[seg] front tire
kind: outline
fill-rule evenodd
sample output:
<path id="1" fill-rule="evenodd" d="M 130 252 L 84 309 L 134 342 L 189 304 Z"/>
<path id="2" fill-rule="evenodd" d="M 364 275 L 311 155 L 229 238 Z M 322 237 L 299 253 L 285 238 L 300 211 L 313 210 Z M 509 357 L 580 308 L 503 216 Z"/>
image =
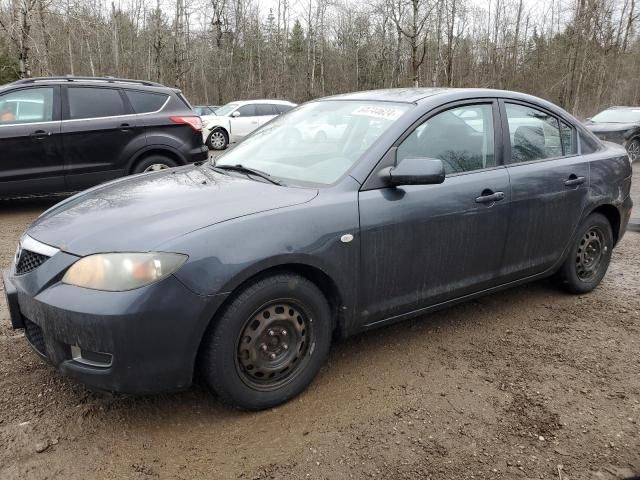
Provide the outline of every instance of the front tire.
<path id="1" fill-rule="evenodd" d="M 577 239 L 571 247 L 567 258 L 558 272 L 557 277 L 562 287 L 570 293 L 581 294 L 590 292 L 599 285 L 607 270 L 610 262 L 613 246 L 613 235 L 611 226 L 608 220 L 603 214 L 593 213 L 583 222 L 578 231 Z"/>
<path id="2" fill-rule="evenodd" d="M 303 391 L 317 375 L 328 353 L 331 341 L 332 322 L 331 313 L 327 300 L 317 286 L 305 278 L 294 274 L 280 274 L 258 280 L 244 289 L 234 298 L 207 332 L 200 355 L 200 367 L 205 381 L 223 402 L 245 409 L 254 410 L 270 408 L 285 402 Z"/>
<path id="3" fill-rule="evenodd" d="M 229 141 L 228 135 L 222 128 L 217 128 L 212 131 L 207 140 L 207 145 L 210 149 L 217 150 L 223 150 L 227 148 Z"/>
<path id="4" fill-rule="evenodd" d="M 173 160 L 165 156 L 161 155 L 150 155 L 137 163 L 132 173 L 134 174 L 150 172 L 164 170 L 170 168 L 176 167 L 177 163 Z"/>
<path id="5" fill-rule="evenodd" d="M 635 139 L 631 140 L 627 146 L 627 151 L 629 155 L 630 159 L 632 163 L 636 161 L 640 158 L 640 139 L 634 138 Z"/>

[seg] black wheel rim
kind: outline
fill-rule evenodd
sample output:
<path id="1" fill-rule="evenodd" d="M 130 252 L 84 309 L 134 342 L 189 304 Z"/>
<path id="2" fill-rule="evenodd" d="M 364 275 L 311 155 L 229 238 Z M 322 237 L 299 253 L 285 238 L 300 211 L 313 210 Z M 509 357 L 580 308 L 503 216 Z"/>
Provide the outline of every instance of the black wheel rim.
<path id="1" fill-rule="evenodd" d="M 593 227 L 586 232 L 579 242 L 576 257 L 576 272 L 579 278 L 584 281 L 591 281 L 598 273 L 608 249 L 603 232 L 597 227 Z"/>
<path id="2" fill-rule="evenodd" d="M 264 305 L 254 312 L 245 323 L 238 339 L 236 353 L 236 366 L 239 374 L 245 384 L 257 390 L 266 391 L 276 390 L 289 382 L 303 370 L 309 358 L 308 354 L 314 342 L 314 336 L 311 318 L 304 307 L 292 300 L 277 300 Z"/>

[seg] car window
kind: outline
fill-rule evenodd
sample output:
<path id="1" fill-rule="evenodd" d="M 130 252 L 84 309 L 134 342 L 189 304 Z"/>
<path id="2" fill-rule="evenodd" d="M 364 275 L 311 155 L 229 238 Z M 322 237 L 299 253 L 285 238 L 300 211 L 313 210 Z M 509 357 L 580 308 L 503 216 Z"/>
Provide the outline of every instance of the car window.
<path id="1" fill-rule="evenodd" d="M 168 97 L 167 95 L 154 93 L 131 90 L 126 90 L 126 94 L 133 108 L 136 113 L 148 113 L 155 112 L 161 109 L 165 103 Z M 201 115 L 204 113 L 198 113 Z"/>
<path id="2" fill-rule="evenodd" d="M 238 108 L 239 116 L 242 117 L 256 116 L 256 106 L 252 104 L 248 105 L 245 105 Z"/>
<path id="3" fill-rule="evenodd" d="M 577 154 L 577 146 L 576 142 L 573 128 L 564 122 L 560 120 L 560 131 L 562 144 L 563 154 L 566 155 L 573 155 Z"/>
<path id="4" fill-rule="evenodd" d="M 495 166 L 493 116 L 493 109 L 491 104 L 481 104 L 458 107 L 438 114 L 430 118 L 415 129 L 403 142 L 399 147 L 397 154 L 398 162 L 406 158 L 435 158 L 443 160 L 446 174 L 466 172 Z"/>
<path id="5" fill-rule="evenodd" d="M 278 113 L 273 104 L 258 104 L 254 107 L 256 107 L 256 115 L 261 116 L 266 116 L 277 115 Z"/>
<path id="6" fill-rule="evenodd" d="M 10 92 L 0 96 L 0 124 L 16 124 L 52 121 L 53 117 L 53 88 L 47 87 L 40 88 L 31 88 Z"/>
<path id="7" fill-rule="evenodd" d="M 285 113 L 293 109 L 295 107 L 291 105 L 280 104 L 276 104 L 275 107 L 280 114 Z"/>
<path id="8" fill-rule="evenodd" d="M 122 115 L 125 113 L 124 106 L 119 91 L 115 89 L 84 87 L 69 87 L 68 91 L 69 107 L 69 119 L 82 119 L 106 117 Z"/>
<path id="9" fill-rule="evenodd" d="M 562 156 L 562 145 L 558 120 L 554 117 L 542 111 L 530 107 L 507 103 L 506 110 L 510 136 L 511 152 L 511 163 L 520 163 L 558 157 Z"/>

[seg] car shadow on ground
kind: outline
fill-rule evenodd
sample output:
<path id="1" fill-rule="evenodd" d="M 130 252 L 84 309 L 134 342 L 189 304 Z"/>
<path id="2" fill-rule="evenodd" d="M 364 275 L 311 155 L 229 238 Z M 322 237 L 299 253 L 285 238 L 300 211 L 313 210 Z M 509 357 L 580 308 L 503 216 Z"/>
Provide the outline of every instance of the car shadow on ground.
<path id="1" fill-rule="evenodd" d="M 505 325 L 491 324 L 491 319 L 496 318 L 503 324 L 513 308 L 514 304 L 543 303 L 550 297 L 564 296 L 549 279 L 521 286 L 475 299 L 455 306 L 359 334 L 345 339 L 336 338 L 326 363 L 311 388 L 301 394 L 299 398 L 314 396 L 323 397 L 322 389 L 328 392 L 343 388 L 335 383 L 342 383 L 345 372 L 367 370 L 362 365 L 369 363 L 369 359 L 379 357 L 384 354 L 390 361 L 403 362 L 402 346 L 412 344 L 435 356 L 449 343 L 466 344 L 470 332 L 500 330 Z M 217 417 L 242 417 L 247 413 L 225 405 L 216 400 L 197 373 L 193 384 L 188 390 L 152 395 L 132 396 L 91 391 L 71 380 L 67 380 L 81 397 L 86 397 L 89 403 L 94 401 L 101 405 L 100 410 L 108 410 L 128 418 L 132 424 L 144 417 L 144 422 L 152 421 L 153 417 L 164 418 L 178 412 L 198 412 L 198 418 L 193 421 L 201 421 L 201 415 L 205 414 L 213 420 Z M 67 397 L 74 404 L 79 399 Z M 286 403 L 281 408 L 288 408 Z"/>

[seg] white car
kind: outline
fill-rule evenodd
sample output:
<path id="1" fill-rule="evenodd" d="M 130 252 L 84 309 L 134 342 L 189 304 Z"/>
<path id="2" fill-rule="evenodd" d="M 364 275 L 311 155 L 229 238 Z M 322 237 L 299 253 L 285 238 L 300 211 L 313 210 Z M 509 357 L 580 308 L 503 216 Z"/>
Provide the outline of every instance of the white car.
<path id="1" fill-rule="evenodd" d="M 223 150 L 231 143 L 236 143 L 273 118 L 294 108 L 296 104 L 287 101 L 275 100 L 251 100 L 247 101 L 237 101 L 229 103 L 216 110 L 216 116 L 206 123 L 203 128 L 203 140 L 212 150 Z"/>

